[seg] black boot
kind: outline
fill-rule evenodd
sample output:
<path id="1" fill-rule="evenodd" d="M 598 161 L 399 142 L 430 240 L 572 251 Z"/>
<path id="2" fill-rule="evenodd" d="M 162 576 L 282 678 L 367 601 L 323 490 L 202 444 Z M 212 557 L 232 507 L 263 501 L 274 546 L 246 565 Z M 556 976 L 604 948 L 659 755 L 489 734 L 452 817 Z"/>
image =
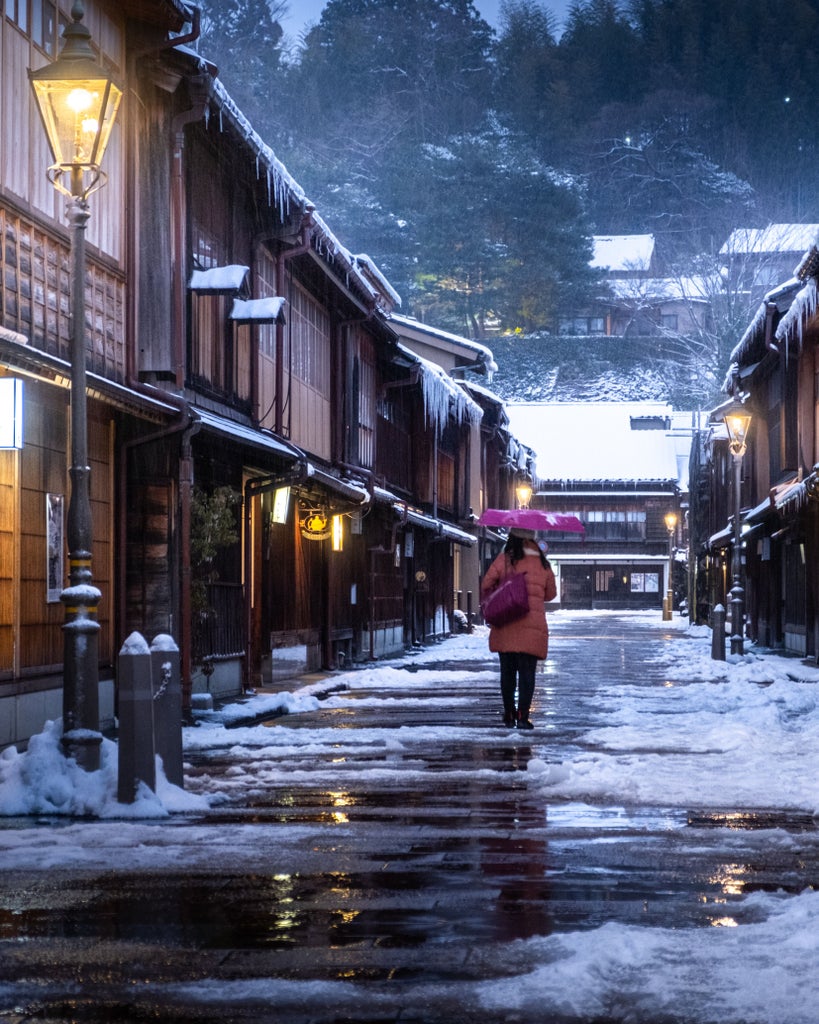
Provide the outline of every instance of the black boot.
<path id="1" fill-rule="evenodd" d="M 529 719 L 528 714 L 528 710 L 524 711 L 518 711 L 516 726 L 518 730 L 533 730 L 534 726 Z"/>
<path id="2" fill-rule="evenodd" d="M 503 724 L 512 729 L 515 725 L 517 716 L 514 707 L 504 707 Z"/>

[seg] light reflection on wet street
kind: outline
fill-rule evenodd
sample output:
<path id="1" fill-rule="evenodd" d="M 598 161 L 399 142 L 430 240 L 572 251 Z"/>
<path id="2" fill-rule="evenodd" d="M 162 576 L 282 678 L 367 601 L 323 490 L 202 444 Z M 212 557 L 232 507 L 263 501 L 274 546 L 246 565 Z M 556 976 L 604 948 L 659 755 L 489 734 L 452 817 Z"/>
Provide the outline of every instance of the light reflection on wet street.
<path id="1" fill-rule="evenodd" d="M 250 829 L 259 851 L 251 867 L 223 846 L 208 869 L 186 867 L 183 853 L 174 871 L 83 870 L 15 873 L 0 882 L 0 996 L 14 982 L 14 1005 L 3 1006 L 0 1021 L 284 1021 L 288 1023 L 422 1021 L 426 1024 L 545 1020 L 519 1012 L 494 1016 L 462 1001 L 460 985 L 513 975 L 522 968 L 509 953 L 517 940 L 600 927 L 608 922 L 680 929 L 735 927 L 748 917 L 740 898 L 754 891 L 798 892 L 819 880 L 819 842 L 812 817 L 765 811 L 704 811 L 694 808 L 546 803 L 528 770 L 533 759 L 558 764 L 576 750 L 606 712 L 603 684 L 666 686 L 662 668 L 641 659 L 647 636 L 662 637 L 662 629 L 611 617 L 564 621 L 552 619 L 552 658 L 537 683 L 533 733 L 506 732 L 500 724 L 494 659 L 468 663 L 474 678 L 444 658 L 431 674 L 406 671 L 406 690 L 380 701 L 378 668 L 372 670 L 372 687 L 335 695 L 316 711 L 274 720 L 270 730 L 295 730 L 312 741 L 266 749 L 263 759 L 239 745 L 188 757 L 188 786 L 209 778 L 236 776 L 233 798 L 199 819 L 156 823 L 156 829 Z M 357 985 L 341 1009 L 322 987 L 279 988 L 244 989 L 241 1000 L 222 1001 L 230 983 L 259 979 L 293 982 L 349 982 Z M 754 831 L 781 828 L 807 840 L 759 856 Z M 641 1019 L 613 1012 L 597 1022 Z M 384 742 L 384 731 L 395 728 L 395 742 Z M 191 983 L 189 991 L 161 983 Z"/>

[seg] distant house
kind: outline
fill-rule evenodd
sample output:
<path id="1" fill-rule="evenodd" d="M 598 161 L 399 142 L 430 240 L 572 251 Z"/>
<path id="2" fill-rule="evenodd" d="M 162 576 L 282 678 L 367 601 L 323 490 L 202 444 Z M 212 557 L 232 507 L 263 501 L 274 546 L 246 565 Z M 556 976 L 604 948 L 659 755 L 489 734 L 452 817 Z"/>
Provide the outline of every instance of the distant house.
<path id="1" fill-rule="evenodd" d="M 590 266 L 604 272 L 604 288 L 593 308 L 564 313 L 559 322 L 559 333 L 567 335 L 601 335 L 619 337 L 662 335 L 666 333 L 681 334 L 702 327 L 709 313 L 709 288 L 703 279 L 692 277 L 662 277 L 657 257 L 654 236 L 650 234 L 593 236 L 594 253 Z"/>
<path id="2" fill-rule="evenodd" d="M 653 234 L 635 234 L 633 235 L 618 235 L 592 236 L 594 254 L 590 263 L 593 268 L 604 270 L 610 279 L 630 279 L 657 276 L 657 268 L 655 250 L 655 240 Z"/>
<path id="3" fill-rule="evenodd" d="M 763 228 L 738 228 L 733 230 L 719 252 L 725 264 L 724 273 L 733 290 L 748 293 L 753 303 L 760 301 L 765 293 L 781 282 L 791 277 L 797 264 L 805 251 L 809 249 L 819 234 L 819 224 L 772 223 Z"/>
<path id="4" fill-rule="evenodd" d="M 688 457 L 691 441 L 691 414 L 674 413 L 668 404 L 657 402 L 578 403 L 511 403 L 507 406 L 512 430 L 535 449 L 537 484 L 531 506 L 578 515 L 586 528 L 585 535 L 555 533 L 549 536 L 549 556 L 558 577 L 558 598 L 562 606 L 581 608 L 660 608 L 669 586 L 670 546 L 676 559 L 685 549 L 685 509 L 688 484 Z M 676 604 L 686 591 L 682 571 L 674 582 Z M 669 511 L 677 516 L 677 525 L 670 537 L 664 518 Z"/>

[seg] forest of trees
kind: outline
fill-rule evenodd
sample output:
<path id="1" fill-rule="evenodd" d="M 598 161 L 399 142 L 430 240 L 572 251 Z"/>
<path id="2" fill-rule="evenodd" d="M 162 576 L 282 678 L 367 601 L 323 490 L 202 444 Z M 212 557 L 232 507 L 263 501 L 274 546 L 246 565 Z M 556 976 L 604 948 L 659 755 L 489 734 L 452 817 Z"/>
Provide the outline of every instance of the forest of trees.
<path id="1" fill-rule="evenodd" d="M 484 337 L 488 328 L 519 333 L 553 331 L 558 314 L 593 298 L 600 281 L 588 266 L 592 234 L 652 232 L 668 274 L 685 272 L 716 253 L 733 227 L 815 220 L 817 173 L 811 99 L 819 71 L 813 52 L 819 33 L 819 0 L 576 0 L 560 35 L 546 0 L 504 0 L 497 33 L 481 18 L 471 0 L 328 0 L 318 23 L 288 50 L 278 22 L 287 0 L 206 0 L 202 49 L 217 64 L 226 86 L 348 247 L 371 256 L 403 297 L 403 312 L 469 336 Z"/>

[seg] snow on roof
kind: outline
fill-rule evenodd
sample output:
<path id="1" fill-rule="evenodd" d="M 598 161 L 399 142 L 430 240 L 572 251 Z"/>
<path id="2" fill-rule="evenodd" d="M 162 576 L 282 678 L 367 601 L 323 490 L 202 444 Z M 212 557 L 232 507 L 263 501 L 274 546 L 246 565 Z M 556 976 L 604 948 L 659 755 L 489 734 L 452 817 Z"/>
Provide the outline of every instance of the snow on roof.
<path id="1" fill-rule="evenodd" d="M 257 179 L 265 178 L 269 203 L 276 206 L 283 220 L 290 213 L 291 205 L 303 210 L 312 206 L 302 188 L 255 130 L 230 95 L 219 78 L 212 80 L 212 95 L 218 111 L 221 128 L 225 117 L 245 142 L 255 157 Z M 387 297 L 389 304 L 400 304 L 402 300 L 367 256 L 355 257 L 336 237 L 320 216 L 313 213 L 314 234 L 319 252 L 343 263 L 348 277 L 353 279 L 362 290 L 377 301 Z M 208 108 L 205 115 L 207 120 L 210 112 Z"/>
<path id="2" fill-rule="evenodd" d="M 779 322 L 775 335 L 777 342 L 790 342 L 796 334 L 801 345 L 805 325 L 816 315 L 819 304 L 819 294 L 816 277 L 809 277 L 802 288 L 796 295 L 788 310 Z"/>
<path id="3" fill-rule="evenodd" d="M 229 319 L 234 321 L 247 322 L 274 322 L 283 319 L 283 311 L 286 300 L 282 297 L 278 296 L 246 300 L 234 299 Z"/>
<path id="4" fill-rule="evenodd" d="M 398 349 L 420 366 L 422 390 L 426 420 L 440 431 L 446 426 L 450 416 L 450 408 L 453 404 L 459 422 L 468 421 L 473 424 L 480 423 L 483 416 L 483 410 L 440 366 L 418 355 L 399 343 Z"/>
<path id="5" fill-rule="evenodd" d="M 607 282 L 613 295 L 622 301 L 640 302 L 644 303 L 678 301 L 708 303 L 715 290 L 715 283 L 704 277 L 696 277 L 668 278 L 620 279 Z"/>
<path id="6" fill-rule="evenodd" d="M 770 308 L 775 308 L 780 313 L 786 313 L 790 308 L 796 294 L 803 285 L 797 278 L 791 278 L 766 294 L 745 331 L 730 355 L 730 361 L 732 365 L 742 366 L 758 360 L 763 355 L 762 348 L 765 342 L 765 327 Z"/>
<path id="7" fill-rule="evenodd" d="M 378 284 L 392 299 L 395 305 L 400 306 L 402 302 L 401 298 L 371 258 L 365 254 L 357 254 L 352 257 L 356 265 L 366 273 L 370 274 Z"/>
<path id="8" fill-rule="evenodd" d="M 654 249 L 655 241 L 653 234 L 593 236 L 594 254 L 589 266 L 610 271 L 640 271 L 645 272 L 649 269 Z"/>
<path id="9" fill-rule="evenodd" d="M 196 291 L 229 292 L 236 292 L 240 291 L 249 272 L 249 267 L 242 265 L 226 265 L 228 266 L 213 267 L 206 270 L 193 270 L 189 285 L 190 289 Z"/>
<path id="10" fill-rule="evenodd" d="M 819 234 L 819 224 L 778 224 L 772 223 L 763 228 L 741 228 L 733 230 L 720 250 L 720 255 L 739 255 L 804 252 L 816 241 Z"/>
<path id="11" fill-rule="evenodd" d="M 504 405 L 503 399 L 490 389 L 479 383 L 472 380 L 462 382 L 464 387 L 466 387 L 470 392 L 481 395 L 494 403 L 498 405 Z"/>
<path id="12" fill-rule="evenodd" d="M 492 373 L 496 372 L 498 368 L 491 350 L 483 344 L 443 330 L 419 321 L 411 317 L 398 314 L 391 314 L 390 321 L 400 326 L 415 330 L 435 338 L 440 338 L 472 351 L 478 354 L 488 370 Z"/>
<path id="13" fill-rule="evenodd" d="M 506 403 L 510 426 L 515 435 L 535 450 L 537 477 L 543 481 L 669 481 L 680 483 L 682 475 L 677 460 L 678 440 L 669 429 L 632 430 L 631 418 L 660 417 L 664 420 L 673 416 L 670 405 L 659 402 L 620 402 L 598 403 L 579 402 L 575 403 Z"/>

